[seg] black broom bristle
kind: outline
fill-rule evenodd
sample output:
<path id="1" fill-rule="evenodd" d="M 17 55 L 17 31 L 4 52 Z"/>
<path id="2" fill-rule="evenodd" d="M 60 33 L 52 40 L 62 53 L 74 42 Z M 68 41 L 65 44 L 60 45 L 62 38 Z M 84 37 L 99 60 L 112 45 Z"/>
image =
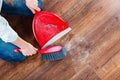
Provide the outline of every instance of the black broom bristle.
<path id="1" fill-rule="evenodd" d="M 63 48 L 62 49 L 62 50 L 58 52 L 54 52 L 49 54 L 42 54 L 41 56 L 43 60 L 49 61 L 53 61 L 63 59 L 67 54 L 66 50 Z"/>

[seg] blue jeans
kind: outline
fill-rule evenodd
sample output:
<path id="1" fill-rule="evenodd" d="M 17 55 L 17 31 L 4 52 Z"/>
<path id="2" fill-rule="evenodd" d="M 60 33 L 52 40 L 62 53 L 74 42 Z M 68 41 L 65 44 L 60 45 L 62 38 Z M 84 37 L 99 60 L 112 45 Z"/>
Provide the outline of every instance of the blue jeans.
<path id="1" fill-rule="evenodd" d="M 33 16 L 32 12 L 29 10 L 25 4 L 24 0 L 14 0 L 14 3 L 13 4 L 7 3 L 3 1 L 3 3 L 1 13 L 10 15 L 21 16 Z M 19 62 L 23 61 L 26 57 L 21 53 L 15 53 L 14 50 L 15 48 L 19 48 L 17 46 L 11 43 L 7 43 L 0 39 L 0 58 L 8 62 Z M 41 8 L 43 8 L 43 5 L 41 0 L 38 0 L 39 6 Z"/>
<path id="2" fill-rule="evenodd" d="M 14 49 L 19 48 L 17 46 L 11 43 L 7 43 L 3 41 L 0 39 L 0 58 L 8 62 L 19 62 L 23 61 L 26 57 L 21 53 L 17 52 L 19 53 L 15 53 L 14 50 Z"/>
<path id="3" fill-rule="evenodd" d="M 30 16 L 34 14 L 29 10 L 25 4 L 25 0 L 14 0 L 14 2 L 12 3 L 8 3 L 7 1 L 7 3 L 3 0 L 3 3 L 1 13 L 11 15 L 24 16 Z M 43 4 L 41 0 L 38 0 L 38 6 L 42 9 L 43 8 Z"/>

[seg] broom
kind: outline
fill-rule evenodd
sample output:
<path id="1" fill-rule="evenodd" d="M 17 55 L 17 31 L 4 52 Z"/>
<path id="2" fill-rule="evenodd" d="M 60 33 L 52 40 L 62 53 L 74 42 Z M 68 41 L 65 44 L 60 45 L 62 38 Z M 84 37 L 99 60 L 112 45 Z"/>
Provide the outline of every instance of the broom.
<path id="1" fill-rule="evenodd" d="M 47 61 L 51 61 L 60 60 L 64 58 L 67 54 L 66 50 L 64 50 L 66 49 L 60 46 L 49 46 L 51 47 L 44 48 L 40 50 L 35 51 L 39 53 L 40 53 L 43 60 Z M 19 48 L 15 49 L 14 52 L 17 52 L 15 53 L 20 52 L 21 52 L 21 49 Z"/>

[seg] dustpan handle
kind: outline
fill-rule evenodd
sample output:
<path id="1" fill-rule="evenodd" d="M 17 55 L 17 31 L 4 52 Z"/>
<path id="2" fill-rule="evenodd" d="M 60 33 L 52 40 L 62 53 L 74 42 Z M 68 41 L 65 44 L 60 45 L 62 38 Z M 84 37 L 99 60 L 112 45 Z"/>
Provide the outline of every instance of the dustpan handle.
<path id="1" fill-rule="evenodd" d="M 35 10 L 35 14 L 40 13 L 40 11 Z"/>

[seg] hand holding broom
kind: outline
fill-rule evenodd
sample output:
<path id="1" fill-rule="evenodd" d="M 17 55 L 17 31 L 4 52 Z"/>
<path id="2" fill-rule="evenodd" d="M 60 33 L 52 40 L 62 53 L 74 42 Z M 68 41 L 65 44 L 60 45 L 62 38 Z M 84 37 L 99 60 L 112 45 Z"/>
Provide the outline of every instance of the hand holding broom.
<path id="1" fill-rule="evenodd" d="M 20 49 L 21 47 L 21 51 L 24 56 L 30 56 L 34 54 L 36 54 L 36 52 L 37 48 L 36 48 L 29 43 L 22 39 L 23 38 L 17 37 L 17 39 L 13 42 L 12 43 L 19 47 Z"/>
<path id="2" fill-rule="evenodd" d="M 46 60 L 51 61 L 63 59 L 67 54 L 65 49 L 60 46 L 51 46 L 40 50 L 36 50 L 36 52 L 40 53 L 43 59 Z M 14 52 L 17 52 L 15 53 L 20 52 L 23 51 L 19 48 L 15 49 Z"/>

